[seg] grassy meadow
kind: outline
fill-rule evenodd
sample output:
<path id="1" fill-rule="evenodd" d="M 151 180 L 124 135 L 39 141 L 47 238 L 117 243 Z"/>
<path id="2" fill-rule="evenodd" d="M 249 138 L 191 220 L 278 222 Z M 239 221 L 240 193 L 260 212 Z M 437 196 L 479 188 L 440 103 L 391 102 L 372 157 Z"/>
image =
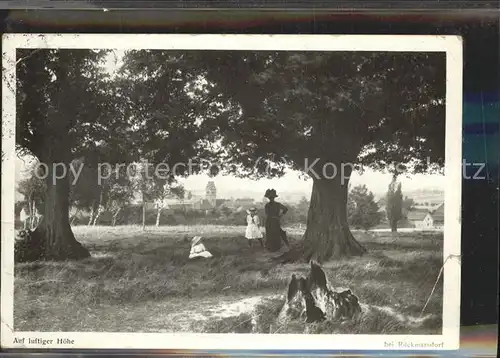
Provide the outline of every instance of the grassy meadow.
<path id="1" fill-rule="evenodd" d="M 270 259 L 277 254 L 271 254 L 256 245 L 250 249 L 245 239 L 243 226 L 194 226 L 148 227 L 145 231 L 135 226 L 101 227 L 74 226 L 76 238 L 91 251 L 92 258 L 77 262 L 39 262 L 15 265 L 14 327 L 16 331 L 187 332 L 236 333 L 304 333 L 425 334 L 441 334 L 443 292 L 441 279 L 421 319 L 419 317 L 441 268 L 443 239 L 442 233 L 427 233 L 411 232 L 399 233 L 394 237 L 388 232 L 354 232 L 355 237 L 369 250 L 365 256 L 329 262 L 322 265 L 333 286 L 349 287 L 367 309 L 358 319 L 342 323 L 326 322 L 308 325 L 301 323 L 280 328 L 274 322 L 283 304 L 287 285 L 292 273 L 308 274 L 309 265 L 305 263 L 278 265 Z M 190 238 L 195 235 L 204 235 L 204 244 L 215 257 L 207 260 L 188 260 Z M 287 230 L 292 241 L 301 239 L 302 230 L 297 228 Z"/>

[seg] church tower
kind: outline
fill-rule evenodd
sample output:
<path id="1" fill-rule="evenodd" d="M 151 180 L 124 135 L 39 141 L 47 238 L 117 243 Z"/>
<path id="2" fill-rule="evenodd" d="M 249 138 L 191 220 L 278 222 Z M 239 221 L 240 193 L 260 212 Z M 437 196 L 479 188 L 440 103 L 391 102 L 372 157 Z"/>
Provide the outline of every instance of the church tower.
<path id="1" fill-rule="evenodd" d="M 216 205 L 216 187 L 214 181 L 210 181 L 207 183 L 206 190 L 206 199 L 212 207 L 215 207 Z"/>

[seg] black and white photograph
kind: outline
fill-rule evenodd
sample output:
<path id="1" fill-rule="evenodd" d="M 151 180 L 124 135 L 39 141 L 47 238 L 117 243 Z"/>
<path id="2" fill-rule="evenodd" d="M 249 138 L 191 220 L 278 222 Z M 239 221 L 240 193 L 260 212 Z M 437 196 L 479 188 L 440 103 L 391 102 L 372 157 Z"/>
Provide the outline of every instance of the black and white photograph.
<path id="1" fill-rule="evenodd" d="M 458 349 L 459 338 L 460 286 L 460 213 L 462 169 L 461 141 L 462 111 L 462 42 L 457 36 L 348 35 L 128 35 L 10 34 L 3 37 L 1 342 L 3 347 L 22 348 L 283 349 Z"/>

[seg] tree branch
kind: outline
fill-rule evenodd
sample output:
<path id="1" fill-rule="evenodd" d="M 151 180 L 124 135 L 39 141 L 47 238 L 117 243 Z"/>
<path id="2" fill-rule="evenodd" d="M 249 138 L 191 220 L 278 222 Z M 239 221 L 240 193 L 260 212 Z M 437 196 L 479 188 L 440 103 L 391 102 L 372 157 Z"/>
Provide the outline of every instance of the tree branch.
<path id="1" fill-rule="evenodd" d="M 37 49 L 33 51 L 27 56 L 21 58 L 16 61 L 16 65 L 17 65 L 23 61 L 24 61 L 30 58 L 34 55 L 44 49 L 40 48 L 38 49 Z"/>

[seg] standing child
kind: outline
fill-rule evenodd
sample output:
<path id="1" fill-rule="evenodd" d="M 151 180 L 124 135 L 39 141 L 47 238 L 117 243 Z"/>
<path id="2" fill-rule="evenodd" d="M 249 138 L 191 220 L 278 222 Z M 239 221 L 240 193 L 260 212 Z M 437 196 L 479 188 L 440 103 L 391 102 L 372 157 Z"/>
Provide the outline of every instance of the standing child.
<path id="1" fill-rule="evenodd" d="M 247 226 L 245 236 L 248 240 L 248 243 L 250 247 L 253 240 L 258 239 L 262 247 L 264 247 L 262 240 L 263 236 L 259 226 L 260 226 L 260 222 L 259 218 L 256 214 L 256 208 L 252 208 L 247 211 L 248 215 L 247 216 Z"/>

